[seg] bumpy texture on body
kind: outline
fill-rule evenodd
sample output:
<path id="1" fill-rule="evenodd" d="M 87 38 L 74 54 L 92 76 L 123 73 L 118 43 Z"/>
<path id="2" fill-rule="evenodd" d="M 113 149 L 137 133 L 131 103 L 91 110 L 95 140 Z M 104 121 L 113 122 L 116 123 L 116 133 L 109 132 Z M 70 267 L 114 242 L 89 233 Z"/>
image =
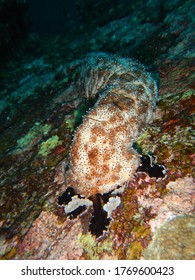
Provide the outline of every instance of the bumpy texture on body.
<path id="1" fill-rule="evenodd" d="M 87 99 L 97 100 L 93 108 L 89 110 L 82 123 L 78 128 L 74 136 L 73 143 L 70 155 L 70 168 L 66 175 L 66 185 L 75 188 L 77 192 L 87 197 L 97 193 L 103 194 L 108 192 L 119 186 L 123 185 L 126 181 L 131 180 L 140 162 L 140 157 L 136 151 L 132 148 L 133 142 L 142 130 L 152 119 L 157 96 L 157 87 L 156 83 L 152 77 L 141 64 L 131 59 L 125 58 L 121 58 L 103 53 L 92 53 L 84 59 L 79 82 Z"/>

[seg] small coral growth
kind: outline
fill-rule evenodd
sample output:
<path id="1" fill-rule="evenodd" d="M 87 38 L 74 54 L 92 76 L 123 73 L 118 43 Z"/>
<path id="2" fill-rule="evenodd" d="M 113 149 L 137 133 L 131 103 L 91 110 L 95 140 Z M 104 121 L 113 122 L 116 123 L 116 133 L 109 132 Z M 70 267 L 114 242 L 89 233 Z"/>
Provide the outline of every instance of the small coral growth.
<path id="1" fill-rule="evenodd" d="M 195 217 L 191 216 L 179 216 L 174 219 L 168 221 L 163 225 L 159 228 L 155 235 L 155 237 L 153 241 L 145 251 L 143 252 L 145 259 L 153 259 L 160 260 L 164 259 L 175 260 L 195 260 Z"/>
<path id="2" fill-rule="evenodd" d="M 29 131 L 26 135 L 21 138 L 17 140 L 17 148 L 21 148 L 23 151 L 31 149 L 36 143 L 38 143 L 42 137 L 48 134 L 48 133 L 51 129 L 51 125 L 47 124 L 43 125 L 41 123 L 37 122 L 36 122 L 32 128 Z"/>
<path id="3" fill-rule="evenodd" d="M 106 239 L 108 240 L 103 240 L 97 243 L 97 241 L 94 236 L 93 236 L 89 233 L 85 234 L 82 234 L 78 235 L 78 241 L 81 247 L 82 247 L 86 254 L 85 259 L 95 260 L 102 259 L 107 258 L 105 259 L 114 258 L 113 254 L 114 252 L 112 246 L 112 240 Z"/>

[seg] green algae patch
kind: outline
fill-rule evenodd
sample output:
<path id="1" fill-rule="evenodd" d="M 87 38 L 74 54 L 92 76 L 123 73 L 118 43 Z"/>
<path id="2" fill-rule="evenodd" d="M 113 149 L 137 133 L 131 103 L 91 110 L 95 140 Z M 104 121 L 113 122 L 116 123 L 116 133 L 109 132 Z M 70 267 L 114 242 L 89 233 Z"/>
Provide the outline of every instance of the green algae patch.
<path id="1" fill-rule="evenodd" d="M 46 124 L 44 125 L 38 122 L 36 122 L 32 128 L 29 131 L 26 135 L 18 140 L 17 141 L 17 147 L 21 148 L 23 150 L 28 150 L 32 148 L 41 138 L 43 136 L 47 135 L 48 133 L 51 129 L 51 125 Z"/>
<path id="2" fill-rule="evenodd" d="M 142 153 L 147 154 L 150 152 L 154 152 L 156 148 L 156 144 L 153 140 L 153 135 L 158 135 L 160 133 L 160 129 L 159 127 L 155 127 L 153 126 L 144 131 L 136 140 L 137 145 L 139 146 L 142 152 Z"/>
<path id="3" fill-rule="evenodd" d="M 188 99 L 195 95 L 195 90 L 191 89 L 188 90 L 182 94 L 181 100 L 182 99 Z"/>
<path id="4" fill-rule="evenodd" d="M 40 148 L 38 154 L 40 156 L 46 157 L 49 153 L 50 154 L 53 149 L 57 146 L 62 144 L 62 142 L 57 135 L 55 135 L 53 136 L 46 141 L 42 142 L 40 146 Z"/>
<path id="5" fill-rule="evenodd" d="M 131 243 L 127 252 L 127 260 L 139 260 L 142 252 L 143 251 L 143 247 L 140 241 L 135 241 Z"/>
<path id="6" fill-rule="evenodd" d="M 90 107 L 91 105 L 89 101 L 87 100 L 85 100 L 81 106 L 77 109 L 74 111 L 73 116 L 72 116 L 68 119 L 66 121 L 66 125 L 67 129 L 68 129 L 72 132 L 74 132 L 77 127 L 82 123 L 83 116 L 85 115 L 87 111 Z"/>
<path id="7" fill-rule="evenodd" d="M 85 234 L 86 235 L 80 234 L 78 237 L 78 241 L 81 246 L 85 252 L 87 256 L 88 259 L 93 260 L 99 260 L 105 254 L 106 256 L 111 255 L 113 255 L 112 241 L 108 239 L 100 242 L 97 242 L 96 238 L 89 233 Z"/>

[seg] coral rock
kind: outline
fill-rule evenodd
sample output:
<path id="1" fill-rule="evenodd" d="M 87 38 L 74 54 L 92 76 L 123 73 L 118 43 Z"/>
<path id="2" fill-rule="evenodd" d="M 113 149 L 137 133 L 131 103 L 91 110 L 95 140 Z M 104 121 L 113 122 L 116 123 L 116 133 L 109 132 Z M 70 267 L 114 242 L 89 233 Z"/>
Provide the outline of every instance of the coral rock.
<path id="1" fill-rule="evenodd" d="M 145 259 L 167 259 L 171 260 L 182 259 L 182 260 L 186 259 L 190 260 L 195 259 L 195 218 L 192 216 L 179 216 L 174 219 L 168 221 L 162 226 L 158 230 L 153 241 L 147 249 L 143 253 Z"/>
<path id="2" fill-rule="evenodd" d="M 136 61 L 126 58 L 120 58 L 102 53 L 93 53 L 84 59 L 84 63 L 81 70 L 81 75 L 79 83 L 83 85 L 85 97 L 91 100 L 97 100 L 94 106 L 83 119 L 83 123 L 79 126 L 74 136 L 73 143 L 70 155 L 70 167 L 66 177 L 66 184 L 75 188 L 77 192 L 87 197 L 98 193 L 102 194 L 110 191 L 132 179 L 135 172 L 140 163 L 140 156 L 132 147 L 134 139 L 138 136 L 142 129 L 152 120 L 157 94 L 157 86 L 151 75 L 147 73 L 144 67 Z"/>

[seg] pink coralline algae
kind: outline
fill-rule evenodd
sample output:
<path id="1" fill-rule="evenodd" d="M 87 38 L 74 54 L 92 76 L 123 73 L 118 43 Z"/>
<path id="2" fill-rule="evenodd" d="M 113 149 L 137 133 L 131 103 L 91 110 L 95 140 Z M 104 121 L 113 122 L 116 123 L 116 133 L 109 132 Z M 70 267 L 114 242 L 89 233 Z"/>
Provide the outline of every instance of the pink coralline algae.
<path id="1" fill-rule="evenodd" d="M 195 187 L 194 182 L 192 177 L 188 176 L 184 178 L 179 178 L 173 182 L 172 181 L 167 184 L 166 188 L 168 191 L 166 195 L 165 195 L 163 199 L 159 198 L 152 197 L 152 193 L 150 188 L 146 191 L 144 195 L 138 197 L 138 201 L 140 208 L 151 209 L 152 207 L 152 214 L 156 216 L 150 222 L 151 229 L 153 233 L 163 224 L 168 220 L 180 216 L 190 215 L 194 215 L 195 195 Z"/>
<path id="2" fill-rule="evenodd" d="M 93 101 L 95 104 L 93 108 L 89 110 L 82 123 L 78 128 L 74 136 L 73 143 L 70 154 L 70 160 L 69 169 L 66 174 L 66 186 L 72 186 L 79 194 L 89 197 L 98 193 L 101 194 L 107 193 L 113 190 L 118 186 L 124 185 L 127 181 L 131 180 L 137 168 L 140 164 L 140 156 L 133 148 L 133 142 L 143 129 L 153 118 L 153 111 L 156 103 L 157 95 L 157 86 L 155 81 L 149 73 L 145 70 L 144 66 L 133 60 L 128 58 L 121 58 L 103 53 L 93 53 L 85 57 L 81 72 L 79 84 L 82 85 L 85 98 Z"/>

